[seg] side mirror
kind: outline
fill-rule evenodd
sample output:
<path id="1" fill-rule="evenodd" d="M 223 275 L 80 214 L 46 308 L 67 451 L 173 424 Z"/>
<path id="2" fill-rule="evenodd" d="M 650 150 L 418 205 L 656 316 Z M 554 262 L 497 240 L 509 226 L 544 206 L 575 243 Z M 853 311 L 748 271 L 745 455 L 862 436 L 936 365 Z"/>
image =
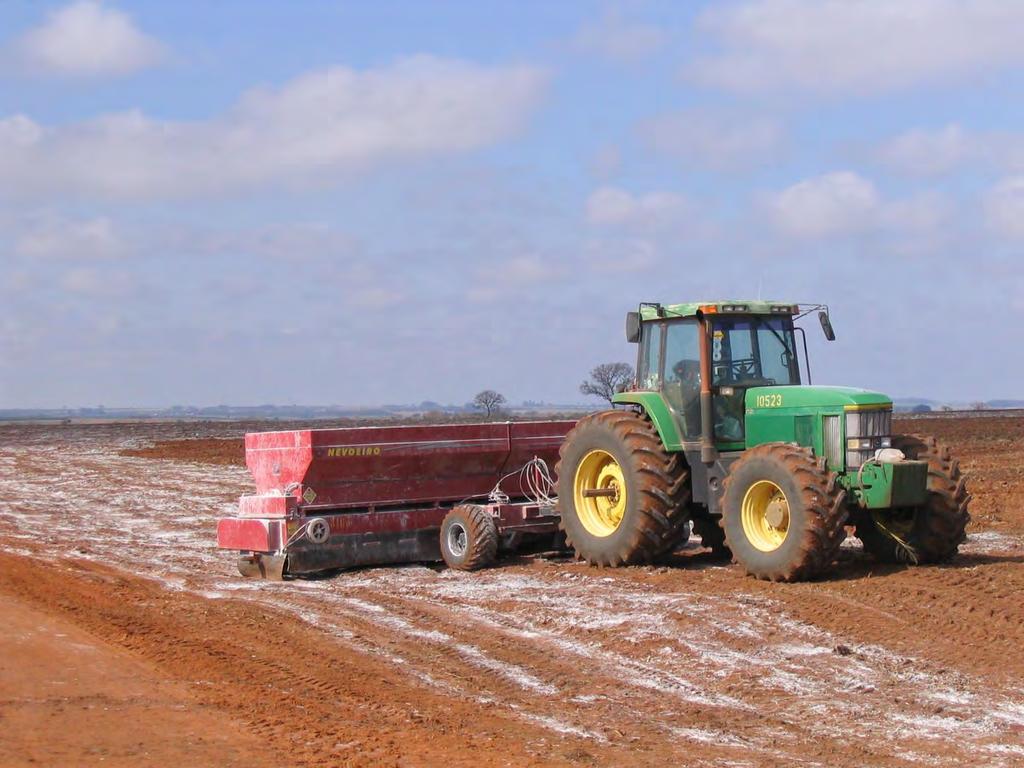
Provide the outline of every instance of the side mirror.
<path id="1" fill-rule="evenodd" d="M 834 341 L 836 338 L 835 333 L 830 321 L 828 313 L 825 311 L 819 311 L 818 315 L 821 326 L 825 336 L 828 341 Z"/>
<path id="2" fill-rule="evenodd" d="M 641 331 L 640 317 L 639 312 L 634 311 L 627 313 L 626 320 L 626 340 L 630 343 L 638 343 L 640 339 Z"/>

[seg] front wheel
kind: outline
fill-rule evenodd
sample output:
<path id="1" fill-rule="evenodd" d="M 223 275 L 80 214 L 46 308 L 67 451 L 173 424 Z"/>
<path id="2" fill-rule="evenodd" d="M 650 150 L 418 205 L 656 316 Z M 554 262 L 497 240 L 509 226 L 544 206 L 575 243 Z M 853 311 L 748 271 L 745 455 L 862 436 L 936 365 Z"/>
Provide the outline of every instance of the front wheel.
<path id="1" fill-rule="evenodd" d="M 722 523 L 726 544 L 736 561 L 752 576 L 773 581 L 797 581 L 811 578 L 821 573 L 831 564 L 845 536 L 844 523 L 846 519 L 845 492 L 837 484 L 837 475 L 828 470 L 824 458 L 815 458 L 811 450 L 787 443 L 769 443 L 749 449 L 732 466 L 724 483 Z"/>
<path id="2" fill-rule="evenodd" d="M 958 463 L 947 446 L 930 437 L 912 435 L 893 437 L 893 446 L 903 452 L 909 459 L 926 461 L 928 465 L 927 498 L 923 505 L 913 508 L 890 510 L 878 510 L 862 514 L 856 525 L 856 533 L 863 543 L 865 550 L 882 562 L 920 564 L 944 562 L 953 557 L 966 537 L 965 530 L 970 518 L 968 507 L 970 496 Z"/>

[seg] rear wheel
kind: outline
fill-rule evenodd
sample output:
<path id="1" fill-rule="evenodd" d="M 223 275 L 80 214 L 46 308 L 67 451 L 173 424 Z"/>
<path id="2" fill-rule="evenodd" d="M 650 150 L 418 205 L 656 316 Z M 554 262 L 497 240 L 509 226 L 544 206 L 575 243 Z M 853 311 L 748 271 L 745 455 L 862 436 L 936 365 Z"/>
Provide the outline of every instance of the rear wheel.
<path id="1" fill-rule="evenodd" d="M 688 472 L 681 457 L 666 452 L 654 427 L 647 418 L 628 411 L 607 411 L 582 418 L 563 441 L 557 468 L 560 526 L 578 556 L 595 565 L 612 566 L 649 562 L 679 544 L 687 533 Z"/>
<path id="2" fill-rule="evenodd" d="M 950 560 L 966 537 L 965 530 L 970 518 L 968 507 L 970 496 L 966 489 L 966 481 L 948 447 L 931 437 L 911 435 L 893 437 L 893 445 L 910 459 L 926 461 L 928 465 L 928 493 L 925 503 L 920 507 L 891 510 L 877 510 L 864 514 L 856 523 L 856 533 L 863 543 L 865 550 L 881 561 L 914 564 L 934 563 Z"/>
<path id="3" fill-rule="evenodd" d="M 440 534 L 440 547 L 443 560 L 452 569 L 471 571 L 479 569 L 491 564 L 496 558 L 498 543 L 497 527 L 493 518 L 484 508 L 476 505 L 460 505 L 448 512 L 442 523 Z"/>
<path id="4" fill-rule="evenodd" d="M 845 536 L 844 523 L 846 519 L 845 493 L 837 484 L 837 475 L 828 470 L 824 458 L 815 458 L 811 450 L 787 443 L 769 443 L 749 449 L 732 466 L 724 484 L 722 525 L 724 530 L 724 545 L 731 550 L 734 561 L 743 566 L 749 575 L 774 581 L 796 581 L 810 578 L 822 572 L 833 560 Z"/>

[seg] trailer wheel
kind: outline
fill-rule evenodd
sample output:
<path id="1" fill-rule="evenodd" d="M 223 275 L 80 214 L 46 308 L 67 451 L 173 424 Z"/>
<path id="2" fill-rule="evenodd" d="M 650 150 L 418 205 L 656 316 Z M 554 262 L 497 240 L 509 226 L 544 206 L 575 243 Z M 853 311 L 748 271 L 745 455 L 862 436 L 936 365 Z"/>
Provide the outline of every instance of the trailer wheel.
<path id="1" fill-rule="evenodd" d="M 834 559 L 845 536 L 844 524 L 848 514 L 845 504 L 845 492 L 837 483 L 837 474 L 828 470 L 824 457 L 815 457 L 810 449 L 787 443 L 768 443 L 749 449 L 732 466 L 724 483 L 722 522 L 726 545 L 731 550 L 734 561 L 742 565 L 749 575 L 773 581 L 797 581 L 811 578 L 821 573 Z"/>
<path id="2" fill-rule="evenodd" d="M 689 499 L 688 470 L 680 455 L 667 453 L 650 419 L 632 412 L 616 410 L 593 414 L 580 419 L 563 441 L 557 467 L 560 526 L 579 557 L 594 565 L 617 566 L 652 562 L 686 535 L 681 529 L 687 524 Z"/>
<path id="3" fill-rule="evenodd" d="M 488 566 L 496 559 L 498 544 L 498 533 L 495 521 L 484 508 L 476 505 L 459 505 L 448 512 L 442 523 L 440 534 L 440 547 L 443 560 L 452 569 L 471 571 Z"/>
<path id="4" fill-rule="evenodd" d="M 966 537 L 965 529 L 970 519 L 968 504 L 971 498 L 956 460 L 947 446 L 931 437 L 911 435 L 893 437 L 893 445 L 910 459 L 928 462 L 927 499 L 922 506 L 915 508 L 877 511 L 859 516 L 856 526 L 856 533 L 863 543 L 865 550 L 882 562 L 917 564 L 944 562 L 953 557 Z"/>

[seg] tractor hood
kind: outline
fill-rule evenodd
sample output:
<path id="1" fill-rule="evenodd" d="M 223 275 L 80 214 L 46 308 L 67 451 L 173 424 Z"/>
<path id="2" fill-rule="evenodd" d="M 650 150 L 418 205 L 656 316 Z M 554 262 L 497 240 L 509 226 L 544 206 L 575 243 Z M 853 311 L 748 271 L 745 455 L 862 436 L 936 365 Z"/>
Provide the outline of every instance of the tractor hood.
<path id="1" fill-rule="evenodd" d="M 892 408 L 892 400 L 886 395 L 861 389 L 847 387 L 799 385 L 800 386 L 768 386 L 751 388 L 746 391 L 745 400 L 746 411 L 748 415 L 766 410 L 781 408 L 848 410 Z"/>

